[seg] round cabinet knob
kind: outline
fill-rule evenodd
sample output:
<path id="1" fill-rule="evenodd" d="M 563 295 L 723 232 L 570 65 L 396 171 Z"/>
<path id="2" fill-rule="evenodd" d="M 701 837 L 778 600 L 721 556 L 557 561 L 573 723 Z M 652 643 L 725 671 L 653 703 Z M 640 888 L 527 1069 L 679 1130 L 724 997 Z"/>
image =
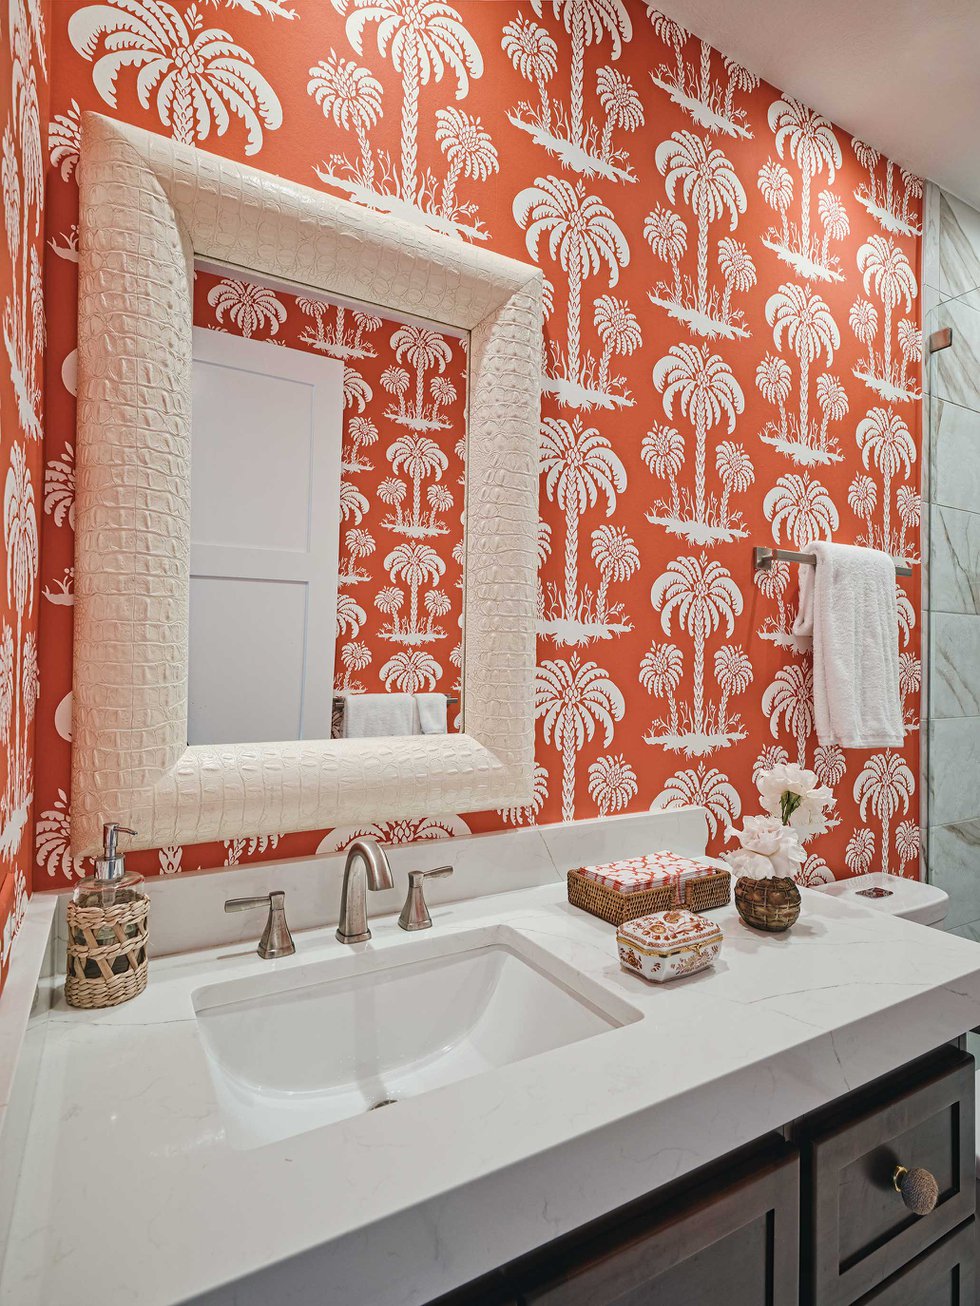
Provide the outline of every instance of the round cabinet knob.
<path id="1" fill-rule="evenodd" d="M 900 1194 L 906 1207 L 913 1213 L 920 1216 L 930 1213 L 936 1206 L 939 1194 L 939 1186 L 933 1174 L 924 1168 L 915 1167 L 910 1169 L 903 1166 L 896 1166 L 893 1176 L 893 1186 Z"/>

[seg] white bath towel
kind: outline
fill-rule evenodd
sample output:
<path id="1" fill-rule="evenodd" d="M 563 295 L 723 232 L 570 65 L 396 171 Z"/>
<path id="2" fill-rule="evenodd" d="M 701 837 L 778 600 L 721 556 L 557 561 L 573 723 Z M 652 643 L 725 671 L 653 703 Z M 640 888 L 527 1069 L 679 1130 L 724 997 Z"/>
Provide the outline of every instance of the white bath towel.
<path id="1" fill-rule="evenodd" d="M 795 635 L 812 638 L 815 724 L 819 742 L 850 748 L 901 747 L 904 737 L 898 670 L 898 621 L 894 561 L 882 551 L 816 541 L 805 548 L 817 557 L 816 567 L 800 566 L 800 608 L 792 630 Z"/>
<path id="2" fill-rule="evenodd" d="M 345 695 L 343 730 L 343 737 L 348 739 L 415 735 L 420 734 L 418 712 L 414 696 L 409 694 L 385 693 Z"/>
<path id="3" fill-rule="evenodd" d="M 421 731 L 423 735 L 447 734 L 447 698 L 445 694 L 439 693 L 420 693 L 415 695 Z"/>

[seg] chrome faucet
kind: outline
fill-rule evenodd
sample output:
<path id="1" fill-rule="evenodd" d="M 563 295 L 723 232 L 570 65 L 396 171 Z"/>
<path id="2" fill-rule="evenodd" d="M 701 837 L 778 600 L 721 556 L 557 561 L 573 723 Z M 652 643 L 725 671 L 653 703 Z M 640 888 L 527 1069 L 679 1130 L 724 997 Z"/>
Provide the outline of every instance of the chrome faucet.
<path id="1" fill-rule="evenodd" d="M 339 920 L 336 937 L 341 943 L 350 944 L 365 941 L 371 938 L 367 917 L 366 889 L 376 891 L 393 887 L 392 873 L 386 856 L 380 845 L 372 838 L 360 838 L 353 841 L 349 848 L 345 865 Z"/>

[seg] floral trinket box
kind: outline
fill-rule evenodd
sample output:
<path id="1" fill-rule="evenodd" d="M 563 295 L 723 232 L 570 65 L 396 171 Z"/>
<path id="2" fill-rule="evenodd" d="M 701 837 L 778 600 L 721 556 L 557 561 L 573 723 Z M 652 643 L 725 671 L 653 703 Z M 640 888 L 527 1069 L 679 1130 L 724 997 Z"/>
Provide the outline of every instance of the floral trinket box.
<path id="1" fill-rule="evenodd" d="M 622 967 L 654 982 L 661 982 L 700 971 L 711 965 L 721 950 L 723 935 L 718 925 L 686 909 L 675 909 L 655 913 L 627 921 L 617 931 L 617 944 Z"/>

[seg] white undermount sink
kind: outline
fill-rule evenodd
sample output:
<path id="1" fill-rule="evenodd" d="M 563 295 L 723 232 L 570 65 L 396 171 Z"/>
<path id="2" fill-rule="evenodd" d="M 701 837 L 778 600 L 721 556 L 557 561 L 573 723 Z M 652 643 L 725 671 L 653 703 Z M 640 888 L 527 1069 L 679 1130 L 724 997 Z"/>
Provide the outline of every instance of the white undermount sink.
<path id="1" fill-rule="evenodd" d="M 201 988 L 193 996 L 194 1007 L 231 1146 L 249 1148 L 306 1132 L 596 1035 L 641 1018 L 637 1009 L 596 987 L 504 926 L 426 940 Z"/>

